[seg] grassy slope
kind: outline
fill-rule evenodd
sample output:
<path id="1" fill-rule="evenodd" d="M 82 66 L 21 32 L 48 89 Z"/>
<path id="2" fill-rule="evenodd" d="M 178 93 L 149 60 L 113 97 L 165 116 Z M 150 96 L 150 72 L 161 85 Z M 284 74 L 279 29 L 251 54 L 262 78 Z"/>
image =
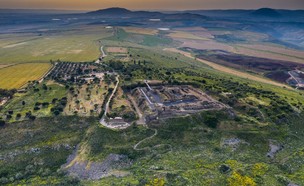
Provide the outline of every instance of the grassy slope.
<path id="1" fill-rule="evenodd" d="M 260 185 L 284 185 L 282 178 L 290 180 L 301 185 L 302 172 L 303 166 L 292 164 L 289 168 L 293 170 L 289 172 L 282 168 L 278 158 L 271 160 L 266 157 L 268 149 L 268 139 L 283 141 L 286 134 L 285 131 L 275 131 L 276 125 L 269 128 L 255 129 L 260 131 L 258 132 L 245 130 L 241 129 L 247 124 L 243 123 L 238 129 L 234 131 L 216 130 L 208 128 L 203 122 L 204 114 L 193 117 L 189 117 L 182 119 L 173 119 L 163 123 L 161 127 L 157 127 L 158 133 L 156 137 L 141 144 L 139 148 L 146 148 L 146 150 L 135 152 L 129 147 L 129 151 L 125 148 L 129 146 L 125 140 L 129 140 L 130 136 L 124 140 L 120 139 L 118 144 L 111 141 L 103 143 L 99 146 L 108 146 L 104 144 L 111 144 L 112 149 L 111 152 L 120 152 L 124 149 L 124 153 L 127 153 L 136 160 L 131 168 L 126 170 L 132 172 L 132 175 L 122 178 L 116 178 L 112 177 L 103 179 L 99 181 L 84 181 L 83 184 L 96 185 L 119 185 L 123 184 L 142 185 L 156 178 L 165 178 L 167 185 L 226 185 L 228 179 L 232 176 L 232 172 L 240 172 L 248 177 Z M 243 143 L 236 147 L 236 151 L 233 147 L 221 145 L 224 139 L 230 139 L 237 137 L 242 139 Z M 97 129 L 91 137 L 91 140 L 105 141 L 103 135 L 98 135 L 102 129 Z M 228 165 L 232 170 L 227 174 L 220 173 L 219 168 L 223 164 Z M 119 136 L 125 133 L 132 137 L 130 129 L 127 131 L 115 132 L 106 138 L 114 139 L 112 135 Z M 291 150 L 279 152 L 278 157 L 283 153 L 290 155 L 295 153 L 298 149 Z M 224 117 L 221 113 L 222 120 L 229 121 L 235 125 L 240 125 L 236 122 Z M 292 146 L 300 141 L 296 140 L 283 145 Z M 134 132 L 140 129 L 133 129 Z M 303 155 L 296 155 L 300 158 Z M 254 129 L 255 125 L 250 127 Z M 105 153 L 100 151 L 101 154 Z M 287 136 L 293 136 L 288 134 Z"/>
<path id="2" fill-rule="evenodd" d="M 56 171 L 61 165 L 65 163 L 67 156 L 71 154 L 76 145 L 80 142 L 84 134 L 90 123 L 94 123 L 95 120 L 89 119 L 82 119 L 74 117 L 61 117 L 55 118 L 39 119 L 35 121 L 27 121 L 10 124 L 5 127 L 0 129 L 1 149 L 0 156 L 5 159 L 0 160 L 0 170 L 1 184 L 7 183 L 16 180 L 23 180 L 19 183 L 24 185 L 27 180 L 31 180 L 33 185 L 41 185 L 43 184 L 52 185 L 60 183 L 70 185 L 74 183 L 71 180 L 64 178 L 62 173 Z M 9 155 L 10 152 L 14 152 L 16 155 Z"/>

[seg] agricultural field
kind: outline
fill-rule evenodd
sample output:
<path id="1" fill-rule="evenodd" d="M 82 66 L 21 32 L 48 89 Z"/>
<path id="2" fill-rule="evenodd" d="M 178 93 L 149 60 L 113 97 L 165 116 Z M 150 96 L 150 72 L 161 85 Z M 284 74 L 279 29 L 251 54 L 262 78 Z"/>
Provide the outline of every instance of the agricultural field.
<path id="1" fill-rule="evenodd" d="M 12 64 L 34 62 L 48 62 L 51 60 L 55 61 L 59 59 L 59 60 L 63 61 L 84 62 L 88 62 L 93 61 L 97 59 L 100 53 L 99 48 L 99 41 L 100 39 L 108 37 L 112 35 L 112 31 L 101 27 L 94 27 L 90 26 L 85 28 L 86 29 L 85 33 L 80 32 L 82 31 L 72 29 L 62 32 L 59 34 L 54 34 L 51 32 L 46 31 L 39 35 L 33 33 L 33 34 L 26 35 L 20 36 L 16 34 L 9 37 L 16 38 L 21 37 L 17 40 L 4 46 L 0 47 L 0 64 Z M 0 35 L 0 40 L 8 40 L 5 35 Z"/>
<path id="2" fill-rule="evenodd" d="M 123 27 L 124 30 L 129 33 L 141 34 L 146 35 L 156 35 L 158 32 L 158 30 L 152 29 L 143 28 L 133 27 Z"/>
<path id="3" fill-rule="evenodd" d="M 5 68 L 1 68 L 0 71 L 0 88 L 7 89 L 16 89 L 20 88 L 25 85 L 30 81 L 38 80 L 44 76 L 50 69 L 53 66 L 49 63 L 29 63 L 27 64 L 22 64 L 11 66 Z"/>
<path id="4" fill-rule="evenodd" d="M 106 51 L 108 52 L 106 53 L 123 53 L 124 54 L 128 52 L 128 49 L 127 48 L 119 47 L 107 47 Z"/>
<path id="5" fill-rule="evenodd" d="M 212 32 L 205 28 L 201 27 L 186 27 L 182 28 L 178 28 L 172 31 L 178 30 L 177 31 L 182 33 L 191 34 L 197 36 L 201 38 L 212 39 L 214 39 L 214 34 Z"/>
<path id="6" fill-rule="evenodd" d="M 233 52 L 235 51 L 234 47 L 228 44 L 219 42 L 212 40 L 200 41 L 202 40 L 191 40 L 183 39 L 179 39 L 177 40 L 183 43 L 178 47 L 191 47 L 196 49 L 207 50 L 222 50 L 226 51 Z"/>
<path id="7" fill-rule="evenodd" d="M 260 82 L 274 85 L 282 87 L 286 87 L 288 85 L 286 85 L 269 80 L 265 78 L 263 78 L 246 73 L 241 72 L 233 69 L 232 68 L 228 68 L 224 66 L 216 64 L 206 60 L 200 59 L 196 59 L 199 61 L 219 71 L 226 73 L 243 78 L 252 80 Z M 178 53 L 185 56 L 192 58 L 196 58 L 192 56 L 191 53 L 182 51 L 175 49 L 165 49 L 167 50 Z"/>
<path id="8" fill-rule="evenodd" d="M 208 38 L 201 37 L 191 33 L 187 32 L 177 31 L 176 31 L 169 33 L 168 36 L 174 38 L 172 39 L 177 38 L 185 39 L 194 40 L 208 40 Z"/>
<path id="9" fill-rule="evenodd" d="M 281 47 L 268 46 L 262 45 L 236 45 L 235 48 L 236 53 L 252 56 L 260 57 L 264 58 L 268 58 L 278 60 L 283 60 L 295 62 L 303 64 L 304 62 L 304 52 L 302 51 L 296 51 L 289 49 L 285 49 Z"/>

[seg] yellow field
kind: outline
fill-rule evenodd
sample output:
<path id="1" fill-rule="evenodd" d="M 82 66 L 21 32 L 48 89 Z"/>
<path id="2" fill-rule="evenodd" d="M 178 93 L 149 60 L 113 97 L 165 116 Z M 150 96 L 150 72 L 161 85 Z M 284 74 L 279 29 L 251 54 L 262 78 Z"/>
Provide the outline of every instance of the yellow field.
<path id="1" fill-rule="evenodd" d="M 15 88 L 17 89 L 21 87 L 27 83 L 29 81 L 37 80 L 41 78 L 51 67 L 52 65 L 49 63 L 30 63 L 26 64 L 22 64 L 16 65 L 9 67 L 0 69 L 0 88 L 7 89 L 11 89 Z"/>

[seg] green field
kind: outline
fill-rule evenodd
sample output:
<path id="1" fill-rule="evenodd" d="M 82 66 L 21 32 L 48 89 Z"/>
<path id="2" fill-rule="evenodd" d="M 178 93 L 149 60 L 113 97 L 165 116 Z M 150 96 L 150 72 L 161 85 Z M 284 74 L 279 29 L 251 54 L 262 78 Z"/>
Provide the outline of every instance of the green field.
<path id="1" fill-rule="evenodd" d="M 107 30 L 102 27 L 92 27 L 88 26 L 84 28 L 86 32 L 82 32 L 81 28 L 73 30 L 73 29 L 61 32 L 57 34 L 47 33 L 43 35 L 32 34 L 26 35 L 0 35 L 0 41 L 5 43 L 0 45 L 0 64 L 22 63 L 33 62 L 48 62 L 51 60 L 56 61 L 56 60 L 77 62 L 88 61 L 90 62 L 97 59 L 100 55 L 99 46 L 100 46 L 99 41 L 100 39 L 111 36 L 113 31 Z"/>
<path id="2" fill-rule="evenodd" d="M 0 69 L 0 88 L 5 89 L 17 89 L 21 87 L 30 81 L 38 80 L 38 79 L 43 77 L 43 75 L 53 66 L 49 63 L 29 63 L 27 64 L 21 64 L 8 67 Z"/>

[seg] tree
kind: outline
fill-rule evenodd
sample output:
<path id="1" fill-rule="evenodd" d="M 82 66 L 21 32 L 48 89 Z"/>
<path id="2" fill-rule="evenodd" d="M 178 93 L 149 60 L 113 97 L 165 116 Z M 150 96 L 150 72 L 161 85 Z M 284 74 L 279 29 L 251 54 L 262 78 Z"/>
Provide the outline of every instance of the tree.
<path id="1" fill-rule="evenodd" d="M 36 106 L 34 108 L 35 111 L 40 110 L 40 107 Z"/>
<path id="2" fill-rule="evenodd" d="M 55 111 L 53 112 L 55 116 L 59 115 L 61 113 L 57 110 L 53 110 Z"/>
<path id="3" fill-rule="evenodd" d="M 29 119 L 34 120 L 36 119 L 36 116 L 31 115 L 30 117 L 29 115 Z"/>
<path id="4" fill-rule="evenodd" d="M 45 91 L 46 90 L 48 89 L 45 83 L 44 85 L 43 83 L 42 87 Z"/>
<path id="5" fill-rule="evenodd" d="M 16 118 L 21 118 L 21 114 L 19 112 L 16 116 Z"/>
<path id="6" fill-rule="evenodd" d="M 0 127 L 3 127 L 5 125 L 5 121 L 1 120 L 0 121 Z"/>
<path id="7" fill-rule="evenodd" d="M 8 115 L 10 114 L 6 115 L 6 119 L 9 120 L 12 118 L 12 115 Z"/>

